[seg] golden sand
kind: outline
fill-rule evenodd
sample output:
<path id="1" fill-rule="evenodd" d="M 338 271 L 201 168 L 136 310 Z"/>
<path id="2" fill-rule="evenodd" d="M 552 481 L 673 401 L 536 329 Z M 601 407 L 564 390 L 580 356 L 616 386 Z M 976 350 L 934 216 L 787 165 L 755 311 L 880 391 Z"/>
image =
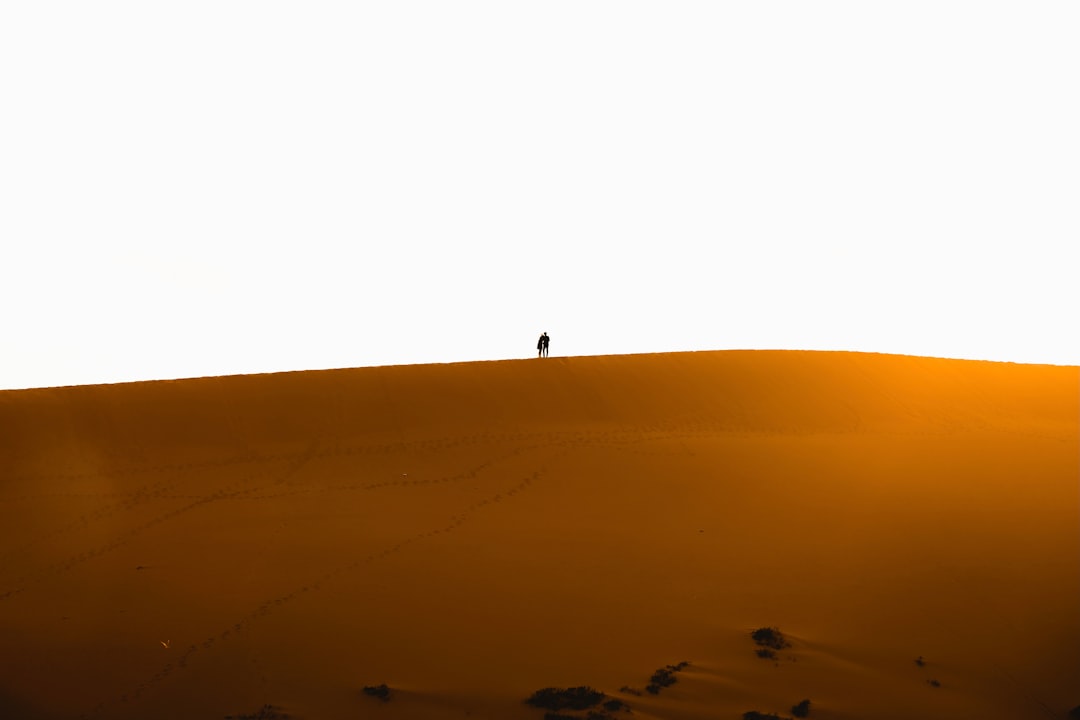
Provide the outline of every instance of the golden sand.
<path id="1" fill-rule="evenodd" d="M 630 708 L 592 706 L 612 718 L 738 719 L 751 710 L 792 718 L 792 705 L 809 698 L 812 719 L 970 718 L 1012 720 L 1063 717 L 1080 702 L 1080 369 L 853 353 L 745 351 L 569 358 L 374 368 L 0 392 L 0 717 L 25 719 L 442 718 L 542 719 L 546 711 L 524 703 L 537 689 L 590 686 Z M 790 645 L 760 658 L 751 631 L 778 628 Z M 650 677 L 667 666 L 674 683 L 649 693 Z M 389 700 L 365 692 L 386 684 Z"/>

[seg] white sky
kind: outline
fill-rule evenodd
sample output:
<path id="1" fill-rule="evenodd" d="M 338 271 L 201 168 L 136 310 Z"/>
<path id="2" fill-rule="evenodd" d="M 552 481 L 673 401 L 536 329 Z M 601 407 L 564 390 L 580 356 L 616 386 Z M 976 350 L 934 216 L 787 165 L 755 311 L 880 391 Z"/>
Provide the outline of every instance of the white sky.
<path id="1" fill-rule="evenodd" d="M 205 0 L 154 2 L 8 0 L 0 5 L 0 389 L 319 368 L 532 357 L 538 333 L 550 332 L 552 356 L 739 348 L 832 349 L 1080 365 L 1079 290 L 1073 258 L 1080 236 L 1080 2 L 812 1 L 679 2 L 622 0 L 305 2 Z"/>

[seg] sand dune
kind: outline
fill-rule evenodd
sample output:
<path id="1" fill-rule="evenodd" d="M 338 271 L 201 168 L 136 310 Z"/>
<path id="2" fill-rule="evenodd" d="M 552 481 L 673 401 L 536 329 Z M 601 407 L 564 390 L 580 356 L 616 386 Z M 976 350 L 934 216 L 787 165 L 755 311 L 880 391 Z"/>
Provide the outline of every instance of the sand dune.
<path id="1" fill-rule="evenodd" d="M 216 719 L 221 718 L 543 718 L 546 711 L 523 702 L 539 689 L 589 686 L 626 705 L 593 705 L 595 716 L 685 719 L 740 718 L 749 710 L 792 717 L 792 705 L 809 698 L 811 718 L 1064 718 L 1080 701 L 1080 369 L 851 353 L 801 352 L 709 352 L 392 367 L 1 392 L 0 405 L 0 718 Z M 760 658 L 751 631 L 777 628 L 789 644 Z M 647 691 L 655 671 L 675 683 Z M 563 709 L 563 716 L 585 718 L 589 709 Z M 365 692 L 386 684 L 389 700 Z"/>

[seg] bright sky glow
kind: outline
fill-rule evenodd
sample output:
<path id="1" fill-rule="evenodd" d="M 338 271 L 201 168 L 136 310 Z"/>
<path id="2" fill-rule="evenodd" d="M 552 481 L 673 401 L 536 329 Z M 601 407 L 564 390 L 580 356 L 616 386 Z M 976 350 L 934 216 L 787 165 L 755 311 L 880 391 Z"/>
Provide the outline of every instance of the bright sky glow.
<path id="1" fill-rule="evenodd" d="M 552 335 L 551 356 L 739 348 L 832 349 L 1080 365 L 1076 252 L 1080 239 L 1080 3 L 1069 2 L 832 2 L 453 1 L 317 2 L 190 0 L 180 3 L 12 1 L 0 5 L 0 252 L 3 343 L 0 389 L 323 368 L 531 357 L 540 331 Z"/>

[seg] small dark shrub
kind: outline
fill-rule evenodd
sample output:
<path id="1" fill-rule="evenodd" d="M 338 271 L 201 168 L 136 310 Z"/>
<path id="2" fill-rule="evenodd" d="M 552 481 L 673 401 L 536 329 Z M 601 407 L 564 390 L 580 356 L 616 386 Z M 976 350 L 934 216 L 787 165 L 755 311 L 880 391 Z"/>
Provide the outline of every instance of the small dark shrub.
<path id="1" fill-rule="evenodd" d="M 677 681 L 672 672 L 666 668 L 655 671 L 650 679 L 650 683 L 646 687 L 647 691 L 653 694 L 658 694 L 661 688 L 672 686 Z"/>
<path id="2" fill-rule="evenodd" d="M 632 688 L 628 686 L 624 686 L 620 688 L 620 692 L 630 694 L 636 696 L 641 696 L 641 691 L 635 688 Z"/>
<path id="3" fill-rule="evenodd" d="M 592 707 L 600 703 L 605 697 L 604 693 L 585 686 L 579 686 L 571 688 L 560 689 L 556 688 L 545 688 L 537 691 L 524 702 L 535 707 L 556 711 L 567 709 L 580 710 Z"/>
<path id="4" fill-rule="evenodd" d="M 377 686 L 365 686 L 362 691 L 367 695 L 379 698 L 381 701 L 386 702 L 390 700 L 390 688 L 385 684 L 381 684 Z"/>
<path id="5" fill-rule="evenodd" d="M 603 707 L 610 712 L 615 712 L 624 710 L 629 712 L 629 706 L 624 702 L 618 699 L 612 699 L 603 703 Z"/>
<path id="6" fill-rule="evenodd" d="M 798 718 L 804 718 L 808 717 L 810 709 L 810 699 L 805 699 L 792 707 L 791 711 L 794 716 Z"/>
<path id="7" fill-rule="evenodd" d="M 743 714 L 743 720 L 784 720 L 781 716 L 771 713 L 763 713 L 756 711 L 750 711 Z"/>
<path id="8" fill-rule="evenodd" d="M 920 667 L 924 667 L 926 663 L 922 656 L 920 655 L 919 657 L 915 659 L 914 663 Z"/>
<path id="9" fill-rule="evenodd" d="M 926 682 L 933 687 L 937 688 L 941 686 L 941 684 L 938 680 L 934 679 L 931 679 Z"/>
<path id="10" fill-rule="evenodd" d="M 775 650 L 780 650 L 791 646 L 790 644 L 779 630 L 773 627 L 765 627 L 752 631 L 751 636 L 757 645 Z"/>
<path id="11" fill-rule="evenodd" d="M 682 670 L 690 664 L 686 660 L 676 665 L 668 665 L 654 672 L 650 679 L 650 683 L 646 686 L 646 690 L 651 694 L 658 694 L 662 688 L 671 686 L 677 682 L 676 673 Z"/>
<path id="12" fill-rule="evenodd" d="M 668 667 L 657 670 L 650 678 L 652 683 L 665 687 L 671 686 L 677 682 L 674 671 Z"/>
<path id="13" fill-rule="evenodd" d="M 756 651 L 757 657 L 765 659 L 776 659 L 776 652 L 769 648 L 758 648 Z"/>

